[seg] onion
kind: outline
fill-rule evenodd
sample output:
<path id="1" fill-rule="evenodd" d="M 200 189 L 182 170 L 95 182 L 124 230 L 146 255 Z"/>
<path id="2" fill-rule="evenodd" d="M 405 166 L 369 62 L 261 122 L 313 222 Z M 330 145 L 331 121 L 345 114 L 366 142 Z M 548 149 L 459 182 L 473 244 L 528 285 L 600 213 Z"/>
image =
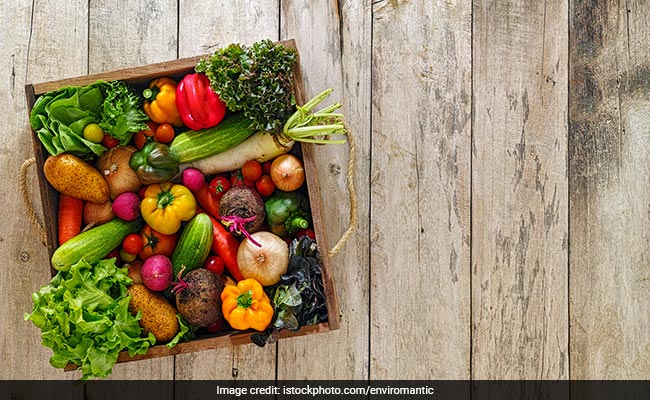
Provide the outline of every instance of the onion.
<path id="1" fill-rule="evenodd" d="M 294 155 L 290 154 L 284 154 L 277 157 L 271 164 L 270 173 L 271 179 L 276 187 L 281 190 L 287 192 L 296 190 L 304 183 L 305 175 L 303 165 L 300 159 Z"/>
<path id="2" fill-rule="evenodd" d="M 110 198 L 114 199 L 119 195 L 125 192 L 138 192 L 142 184 L 137 175 L 129 165 L 129 161 L 132 154 L 137 149 L 132 146 L 119 146 L 111 149 L 104 153 L 98 160 L 96 166 L 105 178 L 108 184 L 110 192 Z"/>
<path id="3" fill-rule="evenodd" d="M 143 264 L 141 260 L 136 260 L 126 265 L 128 269 L 128 275 L 132 280 L 134 284 L 143 284 L 142 271 L 141 273 Z"/>
<path id="4" fill-rule="evenodd" d="M 115 216 L 112 210 L 112 203 L 110 200 L 104 203 L 99 203 L 85 202 L 83 210 L 83 220 L 85 225 L 93 224 L 91 226 L 97 226 L 105 223 L 115 218 Z"/>
<path id="5" fill-rule="evenodd" d="M 244 278 L 255 278 L 262 286 L 270 286 L 275 284 L 280 281 L 280 277 L 287 272 L 289 261 L 289 251 L 287 243 L 275 234 L 264 231 L 259 231 L 251 235 L 252 240 L 247 238 L 240 244 L 237 255 L 237 262 L 240 270 Z M 254 244 L 253 240 L 260 244 L 261 246 Z"/>

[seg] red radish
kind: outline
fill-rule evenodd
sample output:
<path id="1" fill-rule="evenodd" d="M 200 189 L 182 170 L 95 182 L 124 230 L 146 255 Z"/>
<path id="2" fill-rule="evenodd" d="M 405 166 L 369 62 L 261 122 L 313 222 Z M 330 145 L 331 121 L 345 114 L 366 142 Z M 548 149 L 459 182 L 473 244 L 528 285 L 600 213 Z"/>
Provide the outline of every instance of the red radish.
<path id="1" fill-rule="evenodd" d="M 205 180 L 203 175 L 198 169 L 192 168 L 188 168 L 183 171 L 182 176 L 182 181 L 183 185 L 187 187 L 190 191 L 195 192 L 201 189 L 205 184 Z"/>
<path id="2" fill-rule="evenodd" d="M 139 196 L 135 193 L 130 192 L 126 192 L 121 194 L 117 196 L 113 202 L 112 207 L 113 213 L 119 218 L 126 221 L 132 221 L 136 219 L 140 216 L 140 200 Z"/>
<path id="3" fill-rule="evenodd" d="M 154 255 L 146 259 L 142 266 L 141 273 L 143 282 L 146 287 L 154 291 L 162 291 L 166 289 L 170 286 L 173 279 L 173 267 L 169 258 L 163 255 Z"/>

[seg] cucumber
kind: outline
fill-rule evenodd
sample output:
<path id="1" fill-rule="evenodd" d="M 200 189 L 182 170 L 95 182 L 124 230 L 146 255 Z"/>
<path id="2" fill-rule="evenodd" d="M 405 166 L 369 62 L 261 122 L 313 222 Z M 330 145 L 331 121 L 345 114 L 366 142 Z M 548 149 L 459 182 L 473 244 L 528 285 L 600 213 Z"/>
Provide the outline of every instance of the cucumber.
<path id="1" fill-rule="evenodd" d="M 120 245 L 126 236 L 132 233 L 139 232 L 143 224 L 141 219 L 129 222 L 116 218 L 106 223 L 98 226 L 81 233 L 67 241 L 55 250 L 51 260 L 51 264 L 56 270 L 63 271 L 67 271 L 70 267 L 78 262 L 83 258 L 86 262 L 93 264 L 107 256 L 112 250 Z"/>
<path id="2" fill-rule="evenodd" d="M 180 271 L 184 268 L 183 275 L 193 270 L 202 266 L 209 254 L 213 240 L 213 225 L 209 216 L 203 213 L 199 213 L 189 221 L 183 230 L 171 258 L 172 263 L 174 270 L 174 277 L 177 277 Z"/>
<path id="3" fill-rule="evenodd" d="M 185 163 L 202 159 L 227 150 L 241 143 L 256 131 L 250 128 L 251 120 L 244 116 L 243 113 L 237 113 L 224 118 L 221 123 L 214 127 L 196 131 L 190 130 L 181 133 L 176 136 L 170 145 L 170 151 L 174 153 L 179 159 L 180 163 Z"/>

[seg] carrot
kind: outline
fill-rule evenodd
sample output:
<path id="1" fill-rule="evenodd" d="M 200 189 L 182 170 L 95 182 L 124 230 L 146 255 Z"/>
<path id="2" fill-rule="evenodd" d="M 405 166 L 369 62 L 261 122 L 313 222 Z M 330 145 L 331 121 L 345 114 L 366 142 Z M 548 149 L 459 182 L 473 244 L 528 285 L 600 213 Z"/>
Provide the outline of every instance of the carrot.
<path id="1" fill-rule="evenodd" d="M 210 218 L 213 224 L 213 241 L 211 249 L 215 253 L 222 259 L 226 267 L 234 279 L 237 281 L 243 280 L 244 278 L 239 269 L 237 261 L 237 254 L 240 242 L 227 231 L 225 227 L 218 220 L 206 213 Z M 196 212 L 205 212 L 200 209 Z"/>
<path id="2" fill-rule="evenodd" d="M 83 200 L 61 193 L 59 194 L 58 213 L 58 239 L 59 245 L 61 245 L 81 232 L 82 219 L 83 215 Z"/>
<path id="3" fill-rule="evenodd" d="M 209 184 L 204 184 L 200 190 L 194 192 L 194 195 L 199 205 L 203 207 L 208 215 L 212 217 L 220 217 L 219 208 L 219 200 L 217 199 L 211 194 Z"/>

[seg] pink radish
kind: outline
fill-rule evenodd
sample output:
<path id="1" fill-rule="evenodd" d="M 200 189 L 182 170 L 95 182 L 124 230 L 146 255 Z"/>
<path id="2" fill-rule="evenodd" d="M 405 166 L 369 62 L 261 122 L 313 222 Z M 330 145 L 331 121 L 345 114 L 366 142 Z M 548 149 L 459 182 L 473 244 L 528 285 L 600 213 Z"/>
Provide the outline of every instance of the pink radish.
<path id="1" fill-rule="evenodd" d="M 145 286 L 154 291 L 162 291 L 168 288 L 171 284 L 173 277 L 173 267 L 169 258 L 163 255 L 153 255 L 145 260 L 141 271 L 142 279 Z"/>
<path id="2" fill-rule="evenodd" d="M 126 221 L 132 221 L 136 219 L 140 216 L 140 199 L 136 193 L 129 192 L 125 192 L 117 196 L 113 202 L 112 206 L 112 210 L 115 215 L 119 218 Z"/>
<path id="3" fill-rule="evenodd" d="M 198 169 L 192 168 L 188 168 L 183 171 L 182 176 L 182 181 L 183 185 L 187 187 L 190 191 L 195 192 L 201 189 L 206 183 L 203 175 Z"/>

